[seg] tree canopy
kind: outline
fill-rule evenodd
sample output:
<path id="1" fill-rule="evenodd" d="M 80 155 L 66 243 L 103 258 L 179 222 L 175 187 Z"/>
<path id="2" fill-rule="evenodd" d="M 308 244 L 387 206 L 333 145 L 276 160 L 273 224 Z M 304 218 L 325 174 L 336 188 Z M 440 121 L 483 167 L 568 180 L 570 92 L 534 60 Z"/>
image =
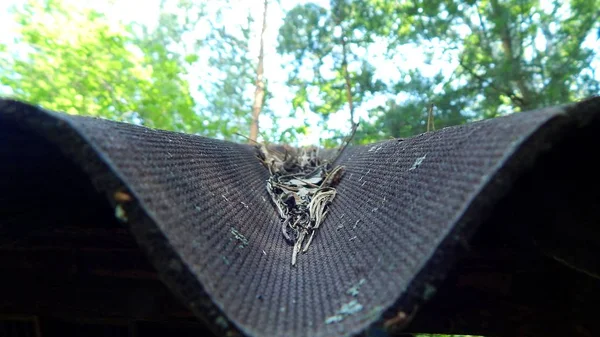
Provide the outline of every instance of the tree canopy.
<path id="1" fill-rule="evenodd" d="M 183 67 L 175 60 L 169 58 L 165 46 L 151 36 L 136 37 L 128 26 L 109 20 L 106 15 L 91 9 L 81 8 L 59 1 L 29 1 L 15 12 L 14 17 L 19 26 L 17 44 L 11 47 L 3 46 L 0 64 L 0 83 L 10 90 L 10 94 L 22 99 L 42 105 L 47 108 L 70 113 L 102 117 L 167 129 L 191 131 L 200 130 L 199 120 L 193 111 L 194 103 L 187 83 L 182 77 Z"/>
<path id="2" fill-rule="evenodd" d="M 114 17 L 110 0 L 107 6 L 94 6 L 70 0 L 30 0 L 13 6 L 8 17 L 14 29 L 10 39 L 0 40 L 0 95 L 14 97 L 58 111 L 106 118 L 159 128 L 239 141 L 251 136 L 270 142 L 303 143 L 314 128 L 312 140 L 331 147 L 339 144 L 355 122 L 361 122 L 353 141 L 363 143 L 396 137 L 406 137 L 437 128 L 575 101 L 599 93 L 600 89 L 600 0 L 543 1 L 523 0 L 438 1 L 372 0 L 336 0 L 312 2 L 298 0 L 286 8 L 281 2 L 260 0 L 223 0 L 212 2 L 181 0 L 159 0 L 155 7 L 156 20 L 140 21 Z M 268 20 L 262 23 L 268 5 Z M 283 82 L 274 78 L 283 73 Z"/>

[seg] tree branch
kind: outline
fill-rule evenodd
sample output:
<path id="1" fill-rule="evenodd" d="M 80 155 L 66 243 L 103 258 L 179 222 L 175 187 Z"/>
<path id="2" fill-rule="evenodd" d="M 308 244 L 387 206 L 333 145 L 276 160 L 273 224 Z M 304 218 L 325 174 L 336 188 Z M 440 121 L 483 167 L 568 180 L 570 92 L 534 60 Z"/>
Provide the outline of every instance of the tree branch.
<path id="1" fill-rule="evenodd" d="M 342 7 L 339 3 L 338 6 L 335 20 L 337 25 L 340 29 L 341 33 L 342 59 L 342 72 L 345 82 L 346 94 L 347 102 L 349 107 L 351 128 L 354 130 L 356 124 L 354 120 L 354 107 L 352 91 L 352 85 L 348 69 L 347 52 L 348 54 L 347 40 L 342 22 Z"/>
<path id="2" fill-rule="evenodd" d="M 520 64 L 520 60 L 515 56 L 513 47 L 512 34 L 509 27 L 508 18 L 504 18 L 500 17 L 507 11 L 499 4 L 498 0 L 492 0 L 491 2 L 493 14 L 496 18 L 501 20 L 503 24 L 500 30 L 502 46 L 505 53 L 505 58 L 515 70 L 511 75 L 511 79 L 515 82 L 522 96 L 520 105 L 522 109 L 527 109 L 532 103 L 532 93 L 525 82 Z"/>
<path id="3" fill-rule="evenodd" d="M 427 127 L 427 132 L 431 131 L 435 131 L 434 117 L 433 114 L 434 104 L 432 103 L 430 103 L 427 109 L 428 110 Z"/>
<path id="4" fill-rule="evenodd" d="M 258 61 L 258 66 L 256 72 L 256 86 L 252 111 L 252 119 L 250 127 L 250 131 L 249 140 L 251 143 L 255 143 L 257 139 L 259 130 L 259 116 L 261 112 L 265 95 L 265 85 L 263 77 L 264 75 L 264 36 L 266 29 L 267 10 L 268 6 L 268 0 L 264 0 L 263 20 L 260 38 L 260 47 Z"/>
<path id="5" fill-rule="evenodd" d="M 347 53 L 346 46 L 345 37 L 342 37 L 342 44 L 343 56 L 342 67 L 343 75 L 345 79 L 346 92 L 347 100 L 349 107 L 351 124 L 353 125 L 355 124 L 354 119 L 354 107 L 352 93 L 352 87 L 350 78 L 348 70 L 347 59 Z"/>

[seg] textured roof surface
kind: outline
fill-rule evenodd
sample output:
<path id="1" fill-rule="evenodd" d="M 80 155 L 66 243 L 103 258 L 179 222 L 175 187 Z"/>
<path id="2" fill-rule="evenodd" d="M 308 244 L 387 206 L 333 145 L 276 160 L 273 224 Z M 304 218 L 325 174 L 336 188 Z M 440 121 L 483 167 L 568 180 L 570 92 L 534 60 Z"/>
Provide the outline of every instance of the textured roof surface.
<path id="1" fill-rule="evenodd" d="M 520 177 L 540 164 L 538 159 L 548 153 L 571 150 L 559 145 L 566 139 L 575 139 L 570 145 L 597 153 L 600 137 L 576 139 L 587 130 L 600 130 L 600 98 L 593 98 L 576 104 L 526 112 L 423 134 L 413 137 L 348 148 L 338 162 L 346 166 L 346 172 L 338 188 L 338 194 L 310 249 L 295 267 L 290 266 L 291 247 L 282 237 L 277 213 L 264 187 L 268 174 L 249 146 L 196 136 L 150 129 L 127 124 L 52 112 L 12 100 L 0 100 L 0 166 L 0 186 L 9 191 L 17 188 L 17 180 L 27 181 L 27 172 L 38 175 L 53 170 L 60 161 L 71 161 L 83 169 L 97 190 L 109 200 L 117 216 L 124 221 L 167 285 L 183 302 L 218 332 L 238 330 L 246 334 L 260 336 L 347 336 L 384 325 L 382 317 L 401 308 L 407 311 L 435 295 L 435 290 L 476 230 L 490 221 L 489 214 L 496 204 L 517 186 Z M 9 213 L 19 202 L 6 197 L 0 227 L 53 224 Z M 46 158 L 44 149 L 49 146 L 58 148 L 61 157 Z M 552 191 L 553 184 L 549 181 L 539 192 L 540 199 Z M 18 179 L 5 172 L 21 172 Z M 565 201 L 565 207 L 579 208 Z M 586 218 L 600 218 L 596 212 Z M 572 164 L 585 165 L 586 159 Z"/>

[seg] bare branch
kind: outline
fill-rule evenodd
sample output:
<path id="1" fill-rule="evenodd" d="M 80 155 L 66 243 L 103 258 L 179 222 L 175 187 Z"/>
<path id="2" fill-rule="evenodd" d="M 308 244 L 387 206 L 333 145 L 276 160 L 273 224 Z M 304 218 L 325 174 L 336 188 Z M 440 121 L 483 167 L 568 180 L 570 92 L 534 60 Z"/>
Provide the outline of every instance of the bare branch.
<path id="1" fill-rule="evenodd" d="M 252 111 L 252 119 L 250 129 L 249 142 L 256 142 L 259 131 L 259 116 L 261 112 L 265 94 L 265 85 L 263 77 L 264 75 L 264 36 L 266 29 L 268 0 L 264 0 L 263 20 L 260 38 L 260 47 L 258 60 L 258 64 L 256 72 L 256 86 Z"/>
<path id="2" fill-rule="evenodd" d="M 350 113 L 350 123 L 354 131 L 355 126 L 354 115 L 354 105 L 352 91 L 352 85 L 350 77 L 348 70 L 348 42 L 344 28 L 342 22 L 344 18 L 342 14 L 342 5 L 338 3 L 335 20 L 336 25 L 340 28 L 341 34 L 342 58 L 342 71 L 344 78 L 345 82 L 346 94 L 347 101 Z"/>
<path id="3" fill-rule="evenodd" d="M 428 111 L 427 128 L 427 132 L 431 131 L 435 131 L 434 117 L 433 114 L 434 104 L 432 103 L 430 103 L 428 107 Z"/>

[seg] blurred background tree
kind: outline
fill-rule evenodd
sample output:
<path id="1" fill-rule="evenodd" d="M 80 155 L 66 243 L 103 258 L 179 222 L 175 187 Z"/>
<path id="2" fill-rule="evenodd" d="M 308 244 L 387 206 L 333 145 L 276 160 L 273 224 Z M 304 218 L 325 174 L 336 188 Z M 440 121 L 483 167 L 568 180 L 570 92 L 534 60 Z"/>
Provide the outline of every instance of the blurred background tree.
<path id="1" fill-rule="evenodd" d="M 0 61 L 0 82 L 9 95 L 58 111 L 107 118 L 161 128 L 190 131 L 200 130 L 200 121 L 194 113 L 194 101 L 190 94 L 189 84 L 180 76 L 185 70 L 182 64 L 166 48 L 164 37 L 157 33 L 150 34 L 144 31 L 138 36 L 133 34 L 133 27 L 109 20 L 106 15 L 92 9 L 78 7 L 62 1 L 28 1 L 13 12 L 13 17 L 18 26 L 15 46 L 3 45 Z"/>
<path id="2" fill-rule="evenodd" d="M 259 141 L 337 146 L 355 122 L 361 122 L 353 142 L 364 143 L 395 137 L 408 137 L 427 131 L 428 107 L 433 106 L 434 123 L 437 128 L 574 101 L 600 93 L 600 0 L 544 1 L 520 0 L 441 1 L 363 0 L 268 1 L 268 20 L 263 28 L 264 0 L 222 0 L 216 1 L 154 0 L 139 8 L 132 1 L 8 0 L 0 5 L 0 95 L 18 98 L 50 109 L 243 142 L 250 134 L 253 109 L 259 112 Z M 264 97 L 256 96 L 260 69 Z M 262 54 L 263 68 L 258 66 Z"/>
<path id="3" fill-rule="evenodd" d="M 310 101 L 309 109 L 326 117 L 348 104 L 343 100 L 339 70 L 345 57 L 349 59 L 356 103 L 365 102 L 374 95 L 384 102 L 368 109 L 356 138 L 357 142 L 368 142 L 389 137 L 407 137 L 426 131 L 426 111 L 430 103 L 434 105 L 435 124 L 440 127 L 558 104 L 571 102 L 600 92 L 598 68 L 600 45 L 600 1 L 539 1 L 517 0 L 447 1 L 388 1 L 374 0 L 366 1 L 332 0 L 328 8 L 312 4 L 297 6 L 287 13 L 285 24 L 280 28 L 279 51 L 285 55 L 294 55 L 289 83 L 296 91 L 295 102 L 300 105 Z M 349 44 L 348 56 L 340 52 L 344 39 Z M 319 101 L 306 95 L 312 91 L 318 92 Z M 381 74 L 382 69 L 396 76 Z"/>

